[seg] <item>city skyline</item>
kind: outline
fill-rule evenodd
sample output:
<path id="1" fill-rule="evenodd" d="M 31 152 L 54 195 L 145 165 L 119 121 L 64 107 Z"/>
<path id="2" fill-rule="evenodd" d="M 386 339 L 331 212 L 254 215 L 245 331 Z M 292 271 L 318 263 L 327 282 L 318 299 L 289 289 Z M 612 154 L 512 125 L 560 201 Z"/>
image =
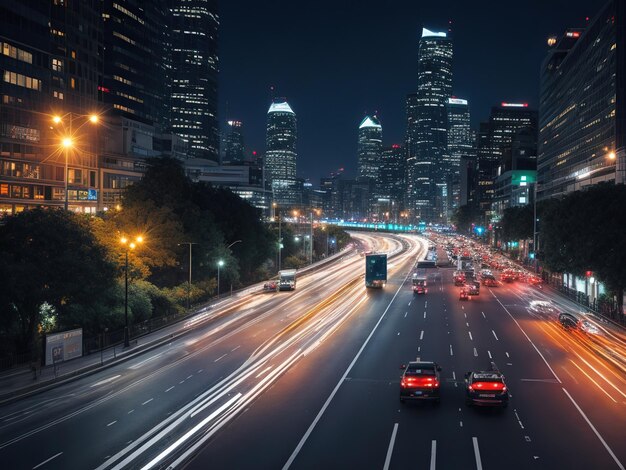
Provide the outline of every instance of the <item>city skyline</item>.
<path id="1" fill-rule="evenodd" d="M 548 48 L 546 41 L 548 36 L 561 34 L 568 27 L 585 26 L 585 18 L 595 16 L 605 2 L 595 1 L 555 2 L 545 5 L 534 2 L 524 9 L 516 9 L 509 3 L 488 9 L 486 5 L 469 7 L 457 2 L 418 7 L 402 1 L 393 11 L 385 11 L 378 15 L 364 5 L 357 10 L 348 5 L 322 4 L 306 7 L 306 15 L 294 15 L 294 6 L 279 2 L 263 8 L 248 2 L 224 3 L 220 6 L 221 27 L 220 52 L 220 120 L 223 129 L 225 120 L 236 119 L 246 122 L 246 146 L 248 151 L 263 151 L 265 136 L 265 113 L 273 95 L 289 96 L 291 106 L 299 117 L 299 151 L 298 176 L 317 184 L 320 178 L 343 166 L 348 177 L 357 175 L 357 134 L 353 122 L 362 120 L 367 114 L 376 114 L 386 130 L 383 145 L 402 144 L 404 140 L 406 95 L 415 91 L 416 85 L 418 42 L 423 27 L 445 31 L 450 20 L 455 44 L 453 93 L 472 102 L 472 128 L 478 130 L 478 123 L 487 119 L 491 108 L 503 101 L 522 101 L 537 109 L 539 99 L 539 70 Z M 282 25 L 279 29 L 260 28 L 266 18 Z M 238 14 L 242 5 L 249 9 L 249 20 Z M 312 36 L 319 24 L 324 25 L 324 36 Z M 315 136 L 319 131 L 326 137 L 323 142 Z M 367 29 L 378 32 L 372 36 L 364 35 Z M 368 49 L 359 47 L 368 41 Z M 278 49 L 280 39 L 286 42 Z"/>

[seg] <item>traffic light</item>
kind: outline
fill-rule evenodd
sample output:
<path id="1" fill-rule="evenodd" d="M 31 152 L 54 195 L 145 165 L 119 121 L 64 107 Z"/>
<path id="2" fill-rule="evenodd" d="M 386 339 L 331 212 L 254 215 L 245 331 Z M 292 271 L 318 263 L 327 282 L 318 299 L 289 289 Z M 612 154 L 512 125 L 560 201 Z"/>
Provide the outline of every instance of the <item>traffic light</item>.
<path id="1" fill-rule="evenodd" d="M 592 277 L 593 273 L 592 271 L 586 271 L 586 277 L 588 278 Z"/>

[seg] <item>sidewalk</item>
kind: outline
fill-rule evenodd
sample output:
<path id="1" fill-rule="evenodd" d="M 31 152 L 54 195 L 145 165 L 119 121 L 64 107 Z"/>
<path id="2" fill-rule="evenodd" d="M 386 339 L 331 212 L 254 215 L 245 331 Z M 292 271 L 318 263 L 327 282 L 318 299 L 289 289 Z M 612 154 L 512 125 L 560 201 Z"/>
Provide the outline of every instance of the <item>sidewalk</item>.
<path id="1" fill-rule="evenodd" d="M 131 339 L 129 347 L 125 349 L 121 343 L 105 349 L 67 362 L 62 362 L 37 369 L 36 374 L 27 366 L 0 372 L 0 405 L 6 404 L 31 395 L 42 392 L 71 381 L 97 372 L 105 368 L 115 365 L 189 333 L 195 329 L 181 327 L 187 322 L 197 323 L 211 319 L 214 315 L 209 315 L 205 318 L 198 318 L 202 314 L 217 312 L 219 307 L 227 307 L 229 302 L 243 295 L 256 292 L 263 293 L 263 283 L 257 283 L 246 287 L 234 293 L 233 297 L 227 297 L 220 300 L 215 299 L 199 308 L 193 313 L 176 322 L 147 334 L 136 338 Z M 324 265 L 348 254 L 353 249 L 343 249 L 335 254 L 297 271 L 303 275 L 322 269 Z"/>
<path id="2" fill-rule="evenodd" d="M 0 405 L 47 390 L 80 377 L 85 376 L 119 363 L 188 333 L 191 329 L 181 328 L 181 324 L 202 313 L 209 312 L 219 303 L 202 309 L 192 316 L 146 335 L 132 340 L 128 348 L 124 348 L 122 343 L 103 350 L 99 353 L 93 353 L 72 360 L 38 368 L 36 372 L 27 367 L 0 372 Z"/>

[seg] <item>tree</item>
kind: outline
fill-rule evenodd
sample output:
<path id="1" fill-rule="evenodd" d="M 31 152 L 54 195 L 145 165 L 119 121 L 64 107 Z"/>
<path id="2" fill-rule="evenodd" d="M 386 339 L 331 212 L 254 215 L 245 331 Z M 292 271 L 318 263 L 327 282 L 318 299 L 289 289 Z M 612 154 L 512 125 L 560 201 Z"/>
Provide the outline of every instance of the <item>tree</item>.
<path id="1" fill-rule="evenodd" d="M 53 312 L 58 324 L 66 324 L 64 317 L 75 305 L 89 305 L 99 302 L 105 292 L 114 285 L 115 267 L 109 260 L 105 249 L 91 233 L 86 218 L 69 212 L 57 210 L 33 209 L 7 218 L 5 225 L 0 226 L 0 279 L 0 310 L 2 317 L 15 315 L 19 322 L 19 345 L 38 354 L 37 334 L 42 322 L 43 311 Z"/>
<path id="2" fill-rule="evenodd" d="M 617 297 L 619 308 L 622 309 L 623 294 L 626 283 L 626 247 L 624 241 L 623 228 L 626 224 L 626 185 L 599 184 L 583 191 L 579 191 L 569 194 L 562 199 L 543 206 L 541 213 L 541 244 L 545 264 L 549 269 L 559 272 L 570 272 L 582 276 L 587 271 L 593 271 Z"/>
<path id="3" fill-rule="evenodd" d="M 504 210 L 502 219 L 500 220 L 500 224 L 502 236 L 505 241 L 532 239 L 534 227 L 533 225 L 534 209 L 530 204 L 525 206 L 520 206 L 510 207 Z"/>
<path id="4" fill-rule="evenodd" d="M 471 229 L 472 224 L 477 222 L 478 218 L 477 211 L 469 205 L 464 205 L 457 208 L 452 217 L 452 221 L 457 228 L 458 233 L 469 233 Z"/>

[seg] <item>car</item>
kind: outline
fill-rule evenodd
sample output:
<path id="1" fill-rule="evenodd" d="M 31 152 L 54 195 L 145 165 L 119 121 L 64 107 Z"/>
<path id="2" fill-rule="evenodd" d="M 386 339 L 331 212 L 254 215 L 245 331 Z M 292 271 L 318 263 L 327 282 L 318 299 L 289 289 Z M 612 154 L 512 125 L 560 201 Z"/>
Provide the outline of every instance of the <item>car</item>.
<path id="1" fill-rule="evenodd" d="M 404 370 L 400 383 L 400 402 L 403 403 L 407 400 L 416 401 L 434 401 L 437 405 L 440 401 L 440 376 L 441 368 L 437 363 L 428 361 L 422 361 L 418 357 L 417 360 L 402 366 Z"/>
<path id="2" fill-rule="evenodd" d="M 454 285 L 456 286 L 460 286 L 464 285 L 465 281 L 465 275 L 464 273 L 459 271 L 455 271 L 454 274 Z"/>
<path id="3" fill-rule="evenodd" d="M 459 296 L 459 300 L 469 300 L 469 296 L 468 289 L 464 288 L 460 290 Z"/>
<path id="4" fill-rule="evenodd" d="M 471 406 L 492 406 L 506 408 L 509 402 L 509 395 L 507 387 L 504 380 L 504 376 L 497 368 L 493 362 L 488 371 L 474 371 L 465 373 L 466 395 L 466 405 Z"/>
<path id="5" fill-rule="evenodd" d="M 277 291 L 278 289 L 278 285 L 277 281 L 274 281 L 273 280 L 266 282 L 264 285 L 264 290 L 267 291 Z"/>
<path id="6" fill-rule="evenodd" d="M 473 282 L 469 282 L 465 285 L 465 289 L 466 289 L 468 294 L 471 295 L 479 295 L 480 291 L 480 283 L 476 281 L 471 281 Z"/>
<path id="7" fill-rule="evenodd" d="M 562 327 L 567 330 L 572 330 L 579 329 L 580 325 L 580 320 L 576 315 L 567 312 L 559 313 L 558 320 Z"/>

